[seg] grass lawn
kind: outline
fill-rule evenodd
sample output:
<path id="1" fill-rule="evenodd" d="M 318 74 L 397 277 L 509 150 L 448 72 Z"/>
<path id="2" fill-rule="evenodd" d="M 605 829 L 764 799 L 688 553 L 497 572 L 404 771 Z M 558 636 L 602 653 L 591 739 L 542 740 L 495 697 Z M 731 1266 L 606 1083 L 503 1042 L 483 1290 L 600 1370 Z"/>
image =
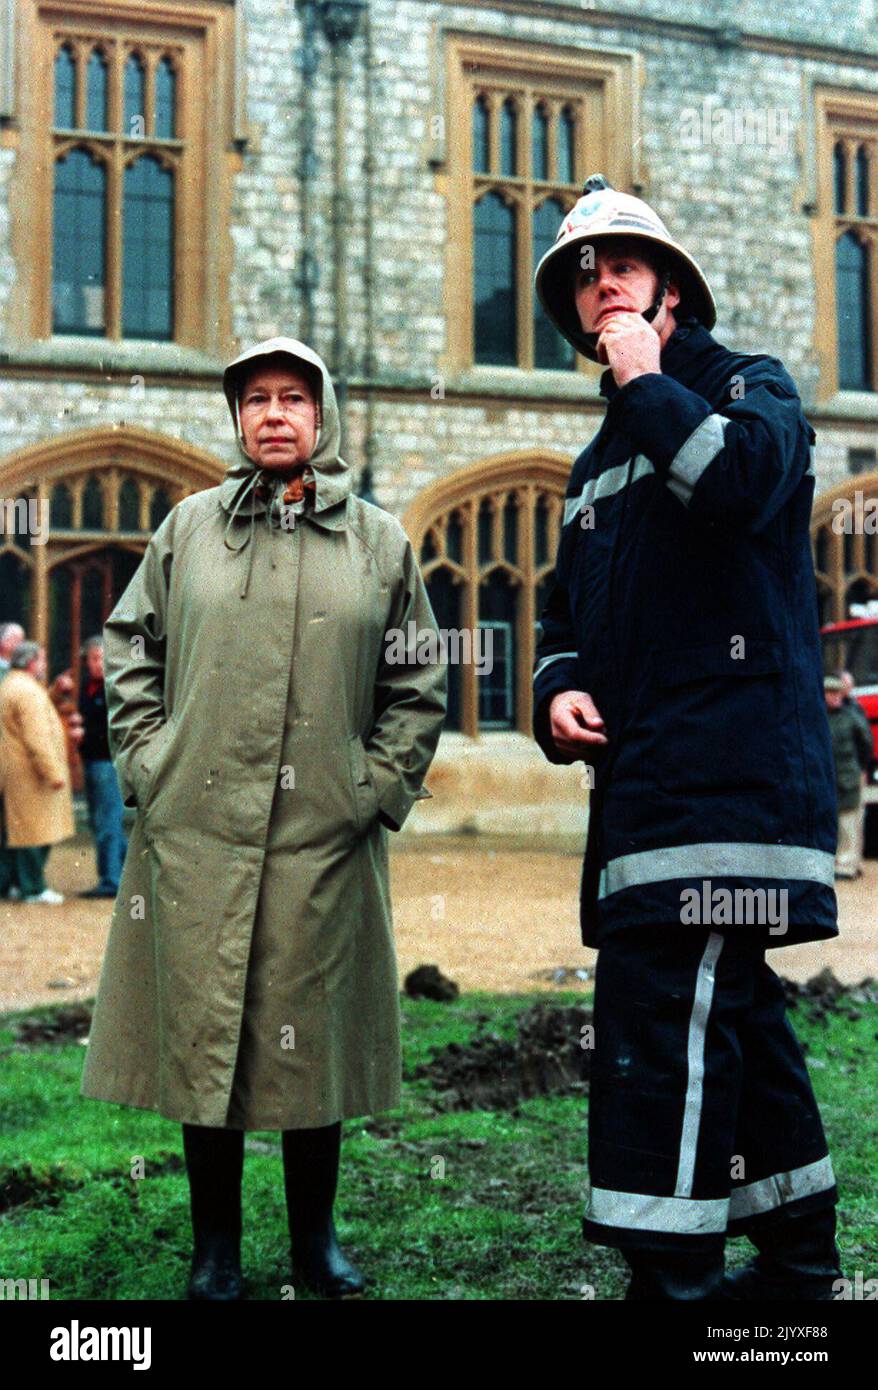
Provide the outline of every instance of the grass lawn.
<path id="1" fill-rule="evenodd" d="M 545 997 L 471 994 L 449 1004 L 403 1001 L 406 1071 L 403 1108 L 393 1115 L 347 1124 L 337 1219 L 341 1240 L 369 1277 L 371 1297 L 389 1299 L 577 1299 L 587 1283 L 597 1299 L 621 1298 L 626 1282 L 623 1262 L 615 1252 L 581 1245 L 580 1226 L 585 1191 L 586 1103 L 582 1097 L 548 1097 L 524 1101 L 512 1112 L 436 1113 L 429 1081 L 414 1079 L 414 1067 L 450 1042 L 464 1043 L 483 1030 L 513 1037 L 517 1014 Z M 85 1048 L 76 1043 L 22 1049 L 15 1045 L 11 1016 L 0 1021 L 3 1074 L 0 1111 L 0 1278 L 49 1278 L 52 1298 L 105 1300 L 184 1297 L 190 1254 L 188 1200 L 179 1126 L 149 1113 L 80 1098 L 78 1093 Z M 790 1014 L 807 1052 L 841 1190 L 839 1241 L 846 1273 L 878 1274 L 878 1201 L 875 1196 L 878 1005 L 859 1004 L 852 1019 L 843 1012 L 819 1021 L 802 1004 Z M 289 1283 L 279 1135 L 249 1134 L 244 1181 L 244 1267 L 251 1299 L 278 1300 Z M 746 1260 L 751 1247 L 739 1240 L 729 1245 L 729 1264 Z M 552 1002 L 582 1004 L 582 995 L 557 994 Z M 132 1163 L 144 1159 L 145 1177 L 132 1179 Z"/>

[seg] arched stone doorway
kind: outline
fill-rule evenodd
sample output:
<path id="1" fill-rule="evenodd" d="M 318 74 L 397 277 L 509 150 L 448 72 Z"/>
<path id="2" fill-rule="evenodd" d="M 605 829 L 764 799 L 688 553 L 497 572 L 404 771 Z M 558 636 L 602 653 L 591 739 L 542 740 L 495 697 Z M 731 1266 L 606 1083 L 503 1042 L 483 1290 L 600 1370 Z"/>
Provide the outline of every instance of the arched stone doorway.
<path id="1" fill-rule="evenodd" d="M 874 527 L 878 514 L 878 473 L 854 476 L 817 497 L 814 503 L 811 526 L 821 624 L 846 620 L 851 605 L 878 599 L 878 536 Z"/>
<path id="2" fill-rule="evenodd" d="M 0 539 L 0 621 L 17 621 L 48 650 L 50 677 L 69 667 L 78 678 L 80 643 L 98 632 L 138 565 L 149 537 L 170 509 L 185 496 L 218 483 L 226 470 L 223 461 L 178 440 L 131 426 L 61 433 L 0 460 L 0 495 L 3 511 Z"/>
<path id="3" fill-rule="evenodd" d="M 474 664 L 448 664 L 449 694 L 446 727 L 475 737 L 480 731 L 508 729 L 530 734 L 532 674 L 537 626 L 555 563 L 563 509 L 563 499 L 571 467 L 571 457 L 548 451 L 523 451 L 495 456 L 461 470 L 420 493 L 407 512 L 403 522 L 417 552 L 439 628 L 476 632 L 476 628 L 491 629 L 493 670 L 478 676 Z"/>

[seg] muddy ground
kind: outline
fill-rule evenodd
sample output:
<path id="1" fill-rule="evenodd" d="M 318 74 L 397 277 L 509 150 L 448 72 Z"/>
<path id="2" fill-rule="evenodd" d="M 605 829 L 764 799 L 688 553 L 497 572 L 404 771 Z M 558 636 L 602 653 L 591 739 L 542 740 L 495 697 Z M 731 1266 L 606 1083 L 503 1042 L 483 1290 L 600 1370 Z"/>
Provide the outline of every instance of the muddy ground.
<path id="1" fill-rule="evenodd" d="M 422 963 L 434 963 L 466 993 L 476 990 L 510 993 L 571 989 L 589 992 L 595 955 L 580 944 L 577 905 L 581 860 L 577 852 L 560 853 L 506 840 L 392 837 L 391 871 L 400 978 Z M 95 993 L 110 919 L 110 902 L 78 899 L 72 895 L 94 883 L 94 857 L 90 841 L 84 837 L 51 850 L 47 882 L 71 897 L 60 907 L 0 903 L 0 1012 L 85 999 Z M 837 940 L 773 951 L 772 966 L 786 977 L 803 983 L 828 966 L 844 985 L 878 974 L 878 860 L 869 860 L 860 881 L 838 883 L 842 933 Z"/>

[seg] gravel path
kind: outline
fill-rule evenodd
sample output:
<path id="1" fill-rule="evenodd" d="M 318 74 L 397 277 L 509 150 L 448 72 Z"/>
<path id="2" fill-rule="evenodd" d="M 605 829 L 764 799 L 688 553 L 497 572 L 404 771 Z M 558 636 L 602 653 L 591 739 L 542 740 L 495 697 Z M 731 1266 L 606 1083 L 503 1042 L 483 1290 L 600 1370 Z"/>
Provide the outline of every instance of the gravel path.
<path id="1" fill-rule="evenodd" d="M 397 841 L 391 859 L 395 926 L 401 977 L 420 963 L 435 963 L 465 991 L 482 990 L 511 993 L 561 987 L 588 990 L 573 972 L 593 968 L 595 955 L 580 945 L 577 908 L 580 856 L 495 842 L 420 838 Z M 70 897 L 58 908 L 0 902 L 0 1012 L 86 998 L 95 993 L 110 919 L 111 903 Z M 878 972 L 878 861 L 866 861 L 864 876 L 857 883 L 838 883 L 842 933 L 837 940 L 774 951 L 769 959 L 778 972 L 802 982 L 828 965 L 844 984 Z M 82 837 L 52 850 L 46 881 L 70 895 L 94 883 L 94 857 L 90 842 Z M 555 982 L 554 973 L 565 966 L 570 973 Z"/>

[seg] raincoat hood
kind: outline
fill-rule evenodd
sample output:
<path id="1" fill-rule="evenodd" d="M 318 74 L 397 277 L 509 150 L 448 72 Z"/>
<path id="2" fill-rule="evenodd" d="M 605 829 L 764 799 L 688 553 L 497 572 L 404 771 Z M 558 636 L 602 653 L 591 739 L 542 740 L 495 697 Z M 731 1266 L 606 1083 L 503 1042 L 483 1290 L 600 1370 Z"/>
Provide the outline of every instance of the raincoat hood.
<path id="1" fill-rule="evenodd" d="M 343 527 L 346 520 L 346 501 L 353 484 L 351 470 L 339 454 L 341 429 L 335 391 L 327 368 L 321 357 L 303 342 L 287 337 L 274 337 L 247 349 L 226 366 L 223 376 L 223 387 L 232 417 L 240 458 L 227 472 L 220 489 L 220 501 L 228 515 L 224 544 L 231 550 L 242 550 L 249 545 L 254 533 L 256 516 L 265 513 L 269 532 L 280 527 L 280 497 L 287 483 L 274 470 L 264 469 L 246 453 L 239 419 L 238 396 L 242 382 L 249 371 L 262 360 L 282 353 L 289 358 L 291 367 L 317 373 L 320 380 L 319 402 L 322 420 L 314 450 L 306 465 L 313 473 L 316 487 L 313 510 L 307 515 L 315 522 L 331 529 Z M 243 507 L 243 516 L 249 523 L 246 534 L 238 544 L 232 542 L 233 525 Z M 257 485 L 264 480 L 272 487 L 268 503 L 256 493 Z M 252 564 L 252 545 L 241 591 L 246 596 Z"/>

